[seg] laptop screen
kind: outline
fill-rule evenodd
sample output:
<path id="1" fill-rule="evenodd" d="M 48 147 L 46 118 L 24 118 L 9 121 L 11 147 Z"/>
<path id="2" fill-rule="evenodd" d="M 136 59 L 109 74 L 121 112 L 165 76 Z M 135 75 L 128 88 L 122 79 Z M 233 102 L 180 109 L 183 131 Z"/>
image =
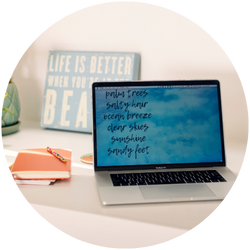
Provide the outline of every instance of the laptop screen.
<path id="1" fill-rule="evenodd" d="M 219 81 L 205 81 L 141 82 L 93 83 L 93 118 L 94 158 L 95 170 L 105 170 L 159 168 L 188 167 L 212 166 L 213 164 L 224 166 L 225 162 L 223 137 Z"/>

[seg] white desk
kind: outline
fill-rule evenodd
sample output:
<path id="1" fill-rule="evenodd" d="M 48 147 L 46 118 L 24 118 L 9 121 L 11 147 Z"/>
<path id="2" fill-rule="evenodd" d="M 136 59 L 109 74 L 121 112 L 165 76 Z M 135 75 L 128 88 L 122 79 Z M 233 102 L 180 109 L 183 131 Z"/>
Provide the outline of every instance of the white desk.
<path id="1" fill-rule="evenodd" d="M 57 147 L 72 149 L 73 155 L 72 178 L 69 180 L 58 181 L 52 186 L 33 186 L 23 185 L 19 186 L 22 193 L 27 200 L 43 217 L 53 225 L 64 232 L 80 240 L 97 245 L 112 247 L 120 247 L 124 248 L 149 246 L 167 241 L 176 237 L 193 228 L 201 222 L 216 209 L 221 202 L 220 201 L 198 202 L 190 202 L 158 204 L 129 205 L 115 206 L 103 206 L 100 201 L 95 181 L 93 166 L 81 163 L 80 158 L 81 155 L 92 152 L 92 135 L 88 134 L 41 129 L 38 123 L 32 122 L 22 122 L 19 132 L 9 135 L 3 137 L 3 144 L 7 161 L 10 165 L 14 162 L 15 156 L 19 150 L 28 148 Z M 227 143 L 226 148 L 228 166 L 236 175 L 239 172 L 245 152 L 245 145 Z"/>

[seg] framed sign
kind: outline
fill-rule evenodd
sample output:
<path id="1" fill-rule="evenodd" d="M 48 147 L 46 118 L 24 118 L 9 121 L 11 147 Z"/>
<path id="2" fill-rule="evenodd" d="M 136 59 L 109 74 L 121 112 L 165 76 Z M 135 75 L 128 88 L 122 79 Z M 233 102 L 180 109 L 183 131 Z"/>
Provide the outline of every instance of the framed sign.
<path id="1" fill-rule="evenodd" d="M 121 81 L 138 80 L 139 76 L 140 55 L 135 53 L 78 52 L 62 51 L 50 51 L 48 59 L 47 72 L 45 85 L 41 126 L 45 128 L 65 130 L 92 133 L 91 87 L 93 82 Z"/>

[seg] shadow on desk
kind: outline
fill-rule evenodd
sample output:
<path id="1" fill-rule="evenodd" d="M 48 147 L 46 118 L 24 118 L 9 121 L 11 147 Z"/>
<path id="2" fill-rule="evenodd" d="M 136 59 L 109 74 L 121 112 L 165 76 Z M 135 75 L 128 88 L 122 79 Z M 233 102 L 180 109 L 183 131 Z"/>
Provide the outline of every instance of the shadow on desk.
<path id="1" fill-rule="evenodd" d="M 57 181 L 53 186 L 18 186 L 19 192 L 27 203 L 42 205 L 101 215 L 136 221 L 164 226 L 190 230 L 197 233 L 200 232 L 250 232 L 250 227 L 249 204 L 232 203 L 227 205 L 220 201 L 196 202 L 163 203 L 153 204 L 126 205 L 112 206 L 103 206 L 100 201 L 94 175 L 85 176 L 79 175 L 73 175 L 70 180 Z"/>

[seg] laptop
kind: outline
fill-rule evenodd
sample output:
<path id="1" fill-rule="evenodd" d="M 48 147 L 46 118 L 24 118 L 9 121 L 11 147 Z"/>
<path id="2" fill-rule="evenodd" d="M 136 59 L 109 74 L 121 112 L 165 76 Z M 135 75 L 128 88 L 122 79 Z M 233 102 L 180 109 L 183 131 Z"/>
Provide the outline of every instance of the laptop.
<path id="1" fill-rule="evenodd" d="M 96 181 L 102 204 L 107 205 L 151 203 L 214 200 L 222 200 L 227 194 L 235 181 L 236 177 L 226 166 L 220 87 L 219 80 L 182 80 L 180 81 L 136 81 L 114 82 L 96 82 L 92 84 L 94 168 Z"/>

